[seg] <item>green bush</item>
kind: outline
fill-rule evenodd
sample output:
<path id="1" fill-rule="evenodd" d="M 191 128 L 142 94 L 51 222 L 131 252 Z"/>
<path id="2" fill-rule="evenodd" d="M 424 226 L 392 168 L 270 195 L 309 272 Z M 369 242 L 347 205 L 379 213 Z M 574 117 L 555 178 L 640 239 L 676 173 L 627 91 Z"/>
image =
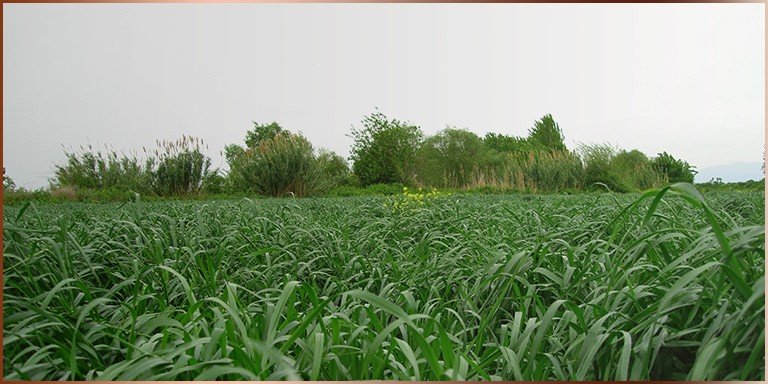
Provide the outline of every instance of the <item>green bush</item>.
<path id="1" fill-rule="evenodd" d="M 517 178 L 517 188 L 532 192 L 538 191 L 545 192 L 552 192 L 577 189 L 582 187 L 583 171 L 580 160 L 577 156 L 566 150 L 552 150 L 546 151 L 541 150 L 525 153 L 510 153 L 506 170 Z"/>
<path id="2" fill-rule="evenodd" d="M 245 183 L 255 192 L 270 196 L 280 196 L 291 195 L 299 197 L 321 192 L 329 186 L 322 176 L 322 168 L 314 155 L 311 143 L 302 134 L 293 134 L 287 131 L 283 131 L 270 139 L 261 141 L 257 147 L 246 150 L 242 157 L 242 164 L 238 165 L 237 169 Z"/>
<path id="3" fill-rule="evenodd" d="M 224 149 L 224 155 L 229 167 L 229 171 L 225 178 L 224 189 L 227 193 L 234 194 L 245 192 L 253 192 L 254 190 L 252 178 L 246 179 L 246 175 L 253 171 L 243 168 L 249 166 L 252 155 L 257 149 L 260 143 L 265 140 L 271 140 L 277 135 L 285 131 L 276 121 L 269 124 L 261 124 L 253 122 L 254 126 L 252 130 L 246 132 L 245 139 L 245 147 L 235 144 L 226 145 Z"/>
<path id="4" fill-rule="evenodd" d="M 688 163 L 680 159 L 676 159 L 671 155 L 665 152 L 663 152 L 653 159 L 652 160 L 652 164 L 655 169 L 665 175 L 669 183 L 686 182 L 693 183 L 696 172 L 694 167 Z"/>
<path id="5" fill-rule="evenodd" d="M 543 116 L 541 120 L 535 122 L 534 127 L 529 129 L 529 135 L 527 141 L 536 147 L 547 150 L 562 151 L 566 150 L 563 133 L 558 124 L 554 120 L 551 114 Z"/>
<path id="6" fill-rule="evenodd" d="M 508 152 L 528 152 L 534 149 L 536 147 L 525 138 L 522 138 L 494 133 L 487 133 L 482 140 L 488 150 L 493 150 L 499 153 Z"/>
<path id="7" fill-rule="evenodd" d="M 166 141 L 158 142 L 158 148 L 155 152 L 155 157 L 148 163 L 152 166 L 151 170 L 153 191 L 160 196 L 178 196 L 190 194 L 197 194 L 203 190 L 203 183 L 211 174 L 210 168 L 211 160 L 200 151 L 204 142 L 200 139 L 184 136 L 175 142 Z"/>
<path id="8" fill-rule="evenodd" d="M 664 180 L 664 176 L 655 169 L 646 155 L 637 150 L 627 151 L 621 150 L 611 159 L 609 169 L 609 180 L 615 184 L 617 191 L 625 192 L 646 190 L 662 184 Z"/>
<path id="9" fill-rule="evenodd" d="M 8 176 L 6 174 L 6 170 L 4 166 L 3 169 L 3 191 L 4 193 L 11 192 L 16 190 L 16 185 L 14 181 Z"/>
<path id="10" fill-rule="evenodd" d="M 620 182 L 614 179 L 615 175 L 611 171 L 611 163 L 619 150 L 608 144 L 581 144 L 577 149 L 584 171 L 584 185 L 586 189 L 592 190 L 601 188 L 598 184 L 604 184 L 614 191 L 618 191 L 622 189 Z"/>
<path id="11" fill-rule="evenodd" d="M 417 168 L 418 178 L 423 185 L 431 187 L 448 188 L 463 188 L 468 186 L 471 179 L 471 173 L 481 168 L 485 161 L 486 149 L 481 138 L 475 134 L 464 129 L 447 128 L 427 138 L 421 146 L 419 152 L 419 159 Z"/>
<path id="12" fill-rule="evenodd" d="M 332 151 L 321 149 L 316 158 L 323 178 L 331 188 L 344 185 L 352 186 L 359 185 L 359 181 L 353 176 L 346 160 L 341 156 Z"/>
<path id="13" fill-rule="evenodd" d="M 18 203 L 31 201 L 38 202 L 48 202 L 52 200 L 51 193 L 43 188 L 31 191 L 21 188 L 13 190 L 8 190 L 3 192 L 3 205 L 13 205 Z"/>
<path id="14" fill-rule="evenodd" d="M 226 186 L 226 178 L 223 176 L 216 170 L 208 174 L 203 181 L 203 192 L 207 194 L 221 194 L 225 192 Z"/>
<path id="15" fill-rule="evenodd" d="M 65 151 L 66 163 L 55 166 L 54 177 L 51 181 L 51 192 L 72 188 L 79 194 L 90 200 L 92 195 L 100 199 L 98 191 L 119 191 L 127 193 L 139 193 L 143 195 L 176 196 L 199 193 L 202 189 L 204 179 L 209 175 L 210 159 L 201 152 L 203 141 L 192 137 L 184 136 L 176 141 L 157 141 L 158 146 L 154 151 L 146 152 L 144 163 L 135 156 L 129 156 L 110 149 L 105 153 L 93 150 L 92 146 L 82 147 L 79 153 Z M 114 193 L 105 192 L 106 199 L 111 200 Z M 68 191 L 63 196 L 69 195 Z"/>
<path id="16" fill-rule="evenodd" d="M 144 166 L 136 156 L 119 155 L 116 151 L 111 149 L 105 154 L 100 151 L 94 152 L 92 146 L 88 144 L 87 149 L 81 146 L 79 153 L 65 151 L 66 163 L 62 165 L 55 165 L 54 177 L 51 183 L 51 188 L 72 187 L 79 189 L 101 189 L 112 188 L 131 189 L 144 193 L 151 192 L 151 183 L 150 160 Z"/>
<path id="17" fill-rule="evenodd" d="M 696 188 L 703 192 L 722 191 L 760 192 L 765 190 L 765 178 L 758 181 L 754 180 L 749 180 L 741 182 L 724 182 L 719 178 L 702 183 L 696 183 Z"/>
<path id="18" fill-rule="evenodd" d="M 247 148 L 254 148 L 258 147 L 259 143 L 265 140 L 270 140 L 285 130 L 276 122 L 273 122 L 269 124 L 260 124 L 256 122 L 253 122 L 254 128 L 246 133 L 245 143 Z"/>
<path id="19" fill-rule="evenodd" d="M 423 135 L 419 127 L 393 119 L 389 121 L 380 111 L 364 118 L 363 123 L 364 128 L 360 130 L 353 128 L 351 134 L 354 141 L 351 151 L 351 157 L 353 161 L 353 171 L 359 178 L 362 185 L 366 186 L 378 183 L 396 183 L 411 184 L 415 183 L 417 154 Z"/>

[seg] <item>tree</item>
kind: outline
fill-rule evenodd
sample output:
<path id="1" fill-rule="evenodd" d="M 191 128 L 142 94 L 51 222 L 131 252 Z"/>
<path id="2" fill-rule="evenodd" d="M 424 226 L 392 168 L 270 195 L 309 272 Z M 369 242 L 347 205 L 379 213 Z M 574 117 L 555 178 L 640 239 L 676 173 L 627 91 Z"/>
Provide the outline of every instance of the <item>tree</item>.
<path id="1" fill-rule="evenodd" d="M 353 162 L 353 171 L 359 178 L 363 186 L 379 183 L 398 183 L 411 184 L 415 178 L 417 152 L 423 137 L 423 134 L 418 126 L 408 124 L 394 119 L 389 121 L 382 113 L 377 111 L 362 120 L 363 129 L 358 130 L 353 127 L 350 136 L 354 141 L 351 151 L 351 158 Z"/>
<path id="2" fill-rule="evenodd" d="M 507 152 L 527 152 L 533 149 L 533 146 L 529 143 L 527 139 L 495 133 L 487 133 L 483 139 L 483 142 L 488 149 L 494 150 L 500 153 Z"/>
<path id="3" fill-rule="evenodd" d="M 246 132 L 246 136 L 245 143 L 248 148 L 253 148 L 257 147 L 260 142 L 264 140 L 269 140 L 275 137 L 279 133 L 283 132 L 283 128 L 279 124 L 275 122 L 268 124 L 261 124 L 253 122 L 254 126 L 253 130 Z"/>
<path id="4" fill-rule="evenodd" d="M 226 176 L 226 183 L 225 181 L 226 189 L 230 192 L 241 192 L 249 189 L 247 183 L 243 177 L 244 171 L 243 173 L 244 158 L 246 150 L 242 146 L 235 144 L 230 144 L 225 146 L 224 155 L 229 168 L 229 172 Z"/>
<path id="5" fill-rule="evenodd" d="M 566 147 L 564 141 L 564 137 L 561 130 L 558 125 L 554 120 L 551 114 L 547 114 L 540 120 L 535 122 L 535 125 L 529 131 L 528 141 L 532 144 L 548 150 L 554 150 L 565 151 Z"/>
<path id="6" fill-rule="evenodd" d="M 676 159 L 671 155 L 665 152 L 659 154 L 656 158 L 652 159 L 652 164 L 654 168 L 666 176 L 669 183 L 684 182 L 693 183 L 695 174 L 696 174 L 695 168 L 685 161 Z"/>
<path id="7" fill-rule="evenodd" d="M 350 169 L 346 160 L 341 156 L 332 151 L 323 148 L 318 151 L 317 158 L 323 177 L 333 185 L 337 185 L 344 184 L 350 175 Z"/>
<path id="8" fill-rule="evenodd" d="M 447 127 L 433 136 L 427 138 L 420 148 L 419 175 L 422 181 L 429 186 L 440 187 L 463 187 L 467 185 L 471 174 L 481 166 L 485 157 L 486 149 L 481 138 L 465 129 Z"/>
<path id="9" fill-rule="evenodd" d="M 16 188 L 15 182 L 8 176 L 6 174 L 6 170 L 4 166 L 3 168 L 3 188 L 5 192 L 14 191 Z"/>

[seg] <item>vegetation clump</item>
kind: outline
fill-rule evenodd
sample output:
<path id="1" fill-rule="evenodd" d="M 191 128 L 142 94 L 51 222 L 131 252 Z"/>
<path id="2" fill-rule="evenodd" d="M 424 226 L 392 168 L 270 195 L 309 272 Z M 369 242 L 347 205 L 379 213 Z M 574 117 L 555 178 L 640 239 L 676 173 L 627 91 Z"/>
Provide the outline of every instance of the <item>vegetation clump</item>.
<path id="1" fill-rule="evenodd" d="M 55 166 L 54 177 L 51 183 L 52 190 L 70 189 L 81 193 L 89 194 L 100 191 L 122 191 L 121 195 L 125 193 L 137 193 L 161 196 L 177 196 L 198 194 L 206 188 L 205 181 L 209 180 L 217 172 L 210 170 L 210 158 L 202 152 L 204 141 L 187 135 L 175 141 L 156 141 L 157 148 L 146 153 L 143 161 L 137 156 L 118 152 L 108 147 L 106 152 L 94 150 L 93 146 L 81 147 L 79 152 L 64 151 L 68 162 Z"/>
<path id="2" fill-rule="evenodd" d="M 418 150 L 423 139 L 423 133 L 419 127 L 393 119 L 389 120 L 385 115 L 378 111 L 363 119 L 363 129 L 352 128 L 351 135 L 354 141 L 351 151 L 351 158 L 353 162 L 353 171 L 358 177 L 362 186 L 366 186 L 381 183 L 399 183 L 410 185 L 415 182 Z"/>
<path id="3" fill-rule="evenodd" d="M 638 150 L 626 150 L 604 143 L 581 144 L 574 149 L 566 147 L 563 131 L 550 113 L 535 121 L 525 137 L 489 132 L 482 138 L 469 130 L 449 126 L 433 135 L 425 135 L 419 126 L 387 117 L 377 109 L 373 114 L 364 117 L 361 129 L 352 128 L 351 167 L 346 158 L 326 149 L 316 148 L 304 135 L 286 130 L 276 122 L 261 124 L 254 122 L 253 128 L 245 133 L 244 145 L 228 144 L 222 153 L 228 166 L 228 170 L 211 169 L 211 159 L 202 152 L 203 140 L 185 136 L 176 141 L 158 141 L 158 148 L 141 158 L 110 150 L 104 152 L 82 147 L 80 153 L 65 151 L 66 163 L 55 165 L 55 174 L 48 191 L 16 191 L 11 179 L 4 175 L 4 202 L 50 197 L 54 200 L 69 199 L 70 195 L 54 191 L 74 191 L 75 200 L 122 200 L 136 193 L 149 197 L 183 198 L 212 196 L 225 197 L 256 195 L 276 197 L 333 196 L 398 193 L 401 186 L 448 189 L 465 192 L 490 191 L 498 193 L 554 193 L 605 190 L 622 193 L 646 191 L 667 184 L 694 181 L 695 166 L 664 151 L 651 158 Z"/>
<path id="4" fill-rule="evenodd" d="M 229 190 L 234 192 L 245 191 L 255 192 L 263 195 L 277 197 L 289 195 L 299 197 L 312 195 L 326 190 L 335 184 L 340 184 L 347 178 L 349 171 L 345 160 L 331 151 L 323 150 L 316 152 L 309 140 L 299 133 L 293 133 L 283 129 L 275 122 L 268 125 L 255 124 L 254 129 L 246 134 L 246 148 L 233 144 L 226 147 L 226 155 L 230 170 L 229 174 L 230 178 Z"/>

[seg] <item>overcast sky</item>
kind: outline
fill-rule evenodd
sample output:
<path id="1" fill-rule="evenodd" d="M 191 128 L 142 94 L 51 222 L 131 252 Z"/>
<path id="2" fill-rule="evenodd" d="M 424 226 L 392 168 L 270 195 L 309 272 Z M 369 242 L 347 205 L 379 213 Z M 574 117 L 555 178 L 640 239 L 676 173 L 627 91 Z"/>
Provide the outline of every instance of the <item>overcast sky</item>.
<path id="1" fill-rule="evenodd" d="M 468 129 L 480 135 L 491 132 L 523 136 L 538 118 L 551 113 L 564 133 L 569 149 L 580 143 L 608 142 L 624 149 L 638 149 L 651 156 L 664 150 L 700 168 L 739 162 L 761 162 L 765 138 L 765 4 L 165 4 L 3 4 L 3 166 L 20 187 L 45 187 L 55 164 L 64 161 L 64 149 L 89 144 L 129 151 L 154 146 L 157 139 L 178 139 L 183 133 L 204 139 L 215 167 L 226 165 L 219 153 L 229 143 L 241 144 L 252 123 L 276 121 L 288 130 L 301 132 L 317 147 L 325 147 L 347 157 L 352 141 L 346 134 L 377 107 L 385 115 L 419 125 L 426 134 L 433 134 L 449 125 Z"/>

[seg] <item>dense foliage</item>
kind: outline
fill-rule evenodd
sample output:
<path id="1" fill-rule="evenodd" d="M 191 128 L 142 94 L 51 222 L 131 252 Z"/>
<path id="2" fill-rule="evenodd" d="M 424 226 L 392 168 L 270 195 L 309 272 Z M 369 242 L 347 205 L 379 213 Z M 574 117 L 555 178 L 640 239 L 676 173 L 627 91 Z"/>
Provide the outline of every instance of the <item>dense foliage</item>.
<path id="1" fill-rule="evenodd" d="M 150 158 L 150 170 L 152 182 L 152 190 L 162 196 L 176 196 L 190 194 L 195 194 L 201 192 L 204 186 L 204 181 L 209 180 L 212 173 L 210 169 L 211 161 L 201 150 L 203 143 L 200 139 L 185 136 L 174 142 L 164 141 L 157 144 L 163 150 L 156 150 L 154 156 Z"/>
<path id="2" fill-rule="evenodd" d="M 478 191 L 537 193 L 549 193 L 606 190 L 617 192 L 641 192 L 673 182 L 693 182 L 696 168 L 664 151 L 651 159 L 639 150 L 624 150 L 605 143 L 582 144 L 573 149 L 566 147 L 563 132 L 551 114 L 534 122 L 525 137 L 490 132 L 482 138 L 469 130 L 449 127 L 426 137 L 418 126 L 387 117 L 378 111 L 364 118 L 360 129 L 352 128 L 351 167 L 345 158 L 325 149 L 315 149 L 303 135 L 285 130 L 276 122 L 255 125 L 244 136 L 244 145 L 228 144 L 222 152 L 228 166 L 225 172 L 210 169 L 210 159 L 200 150 L 202 141 L 187 137 L 175 142 L 158 142 L 158 148 L 141 159 L 111 151 L 103 152 L 81 147 L 80 153 L 65 152 L 67 163 L 57 165 L 50 192 L 52 198 L 84 201 L 93 200 L 122 200 L 136 193 L 146 196 L 195 196 L 259 194 L 265 196 L 303 196 L 327 193 L 331 196 L 358 195 L 377 185 L 390 184 L 396 190 L 403 186 Z M 4 201 L 37 198 L 46 191 L 20 191 L 4 195 Z M 15 191 L 5 174 L 5 191 Z M 714 185 L 712 189 L 722 189 L 722 185 Z"/>
<path id="3" fill-rule="evenodd" d="M 657 170 L 666 176 L 669 182 L 684 182 L 693 183 L 696 172 L 694 167 L 693 167 L 685 161 L 675 158 L 671 155 L 665 152 L 663 152 L 653 159 L 652 164 Z"/>
<path id="4" fill-rule="evenodd" d="M 551 114 L 549 114 L 544 116 L 541 120 L 535 122 L 534 126 L 529 131 L 528 141 L 534 145 L 547 150 L 551 150 L 562 151 L 566 150 L 563 133 L 559 126 L 554 120 Z"/>
<path id="5" fill-rule="evenodd" d="M 11 192 L 15 190 L 16 189 L 16 185 L 12 178 L 9 177 L 11 176 L 6 175 L 6 170 L 4 166 L 3 169 L 3 191 L 6 192 Z"/>
<path id="6" fill-rule="evenodd" d="M 417 165 L 417 172 L 420 182 L 426 185 L 443 188 L 460 188 L 470 184 L 470 179 L 485 163 L 486 150 L 480 137 L 470 131 L 454 128 L 447 128 L 428 138 L 421 145 Z"/>
<path id="7" fill-rule="evenodd" d="M 269 124 L 260 124 L 253 121 L 254 127 L 251 131 L 246 132 L 245 143 L 247 148 L 256 148 L 262 141 L 271 140 L 277 135 L 284 131 L 282 127 L 277 122 L 273 122 Z"/>
<path id="8" fill-rule="evenodd" d="M 114 150 L 105 147 L 105 152 L 93 149 L 92 145 L 81 147 L 79 152 L 69 151 L 64 152 L 67 159 L 66 164 L 59 164 L 55 166 L 53 188 L 74 187 L 87 190 L 123 188 L 146 193 L 152 193 L 152 160 L 147 160 L 145 164 L 134 155 L 128 155 L 124 153 L 119 154 Z"/>
<path id="9" fill-rule="evenodd" d="M 700 196 L 689 184 L 643 194 L 537 195 L 452 195 L 408 189 L 398 197 L 239 200 L 194 202 L 133 202 L 114 204 L 5 205 L 3 215 L 4 300 L 3 377 L 9 380 L 206 380 L 210 379 L 415 380 L 764 380 L 765 193 L 717 193 Z"/>
<path id="10" fill-rule="evenodd" d="M 741 182 L 724 182 L 719 178 L 717 179 L 713 179 L 707 182 L 701 183 L 697 183 L 696 185 L 699 190 L 706 191 L 745 191 L 756 192 L 765 191 L 765 178 L 758 181 L 753 180 L 749 180 Z"/>
<path id="11" fill-rule="evenodd" d="M 417 155 L 423 136 L 421 129 L 417 126 L 402 122 L 395 119 L 390 120 L 383 114 L 378 111 L 366 117 L 362 120 L 363 128 L 359 129 L 352 128 L 351 135 L 354 141 L 351 151 L 351 158 L 353 162 L 353 171 L 363 186 L 381 183 L 396 183 L 413 184 L 416 178 Z"/>
<path id="12" fill-rule="evenodd" d="M 356 185 L 360 183 L 352 174 L 347 161 L 343 157 L 332 151 L 324 149 L 319 149 L 317 156 L 317 160 L 321 169 L 322 178 L 328 183 L 330 187 L 348 185 Z"/>
<path id="13" fill-rule="evenodd" d="M 348 175 L 348 167 L 344 159 L 332 152 L 325 150 L 316 151 L 310 142 L 301 134 L 282 129 L 277 123 L 262 125 L 254 122 L 254 129 L 246 133 L 245 148 L 235 144 L 231 144 L 225 147 L 225 154 L 229 167 L 229 180 L 228 191 L 233 192 L 249 191 L 268 196 L 306 196 L 315 194 L 341 182 Z"/>
<path id="14" fill-rule="evenodd" d="M 175 196 L 201 193 L 205 187 L 205 181 L 217 172 L 210 169 L 210 158 L 203 153 L 204 142 L 198 138 L 184 136 L 176 141 L 157 141 L 155 150 L 146 151 L 143 160 L 136 156 L 118 152 L 108 147 L 104 151 L 94 150 L 92 146 L 81 147 L 79 152 L 65 151 L 66 163 L 56 165 L 52 182 L 53 192 L 72 189 L 81 192 L 118 190 L 127 192 L 165 196 Z"/>
<path id="15" fill-rule="evenodd" d="M 255 191 L 261 194 L 269 196 L 282 196 L 289 194 L 296 196 L 307 196 L 317 191 L 322 183 L 319 165 L 315 157 L 313 148 L 310 142 L 301 135 L 284 131 L 269 139 L 262 140 L 257 147 L 246 152 L 248 171 L 245 175 L 246 179 Z"/>

